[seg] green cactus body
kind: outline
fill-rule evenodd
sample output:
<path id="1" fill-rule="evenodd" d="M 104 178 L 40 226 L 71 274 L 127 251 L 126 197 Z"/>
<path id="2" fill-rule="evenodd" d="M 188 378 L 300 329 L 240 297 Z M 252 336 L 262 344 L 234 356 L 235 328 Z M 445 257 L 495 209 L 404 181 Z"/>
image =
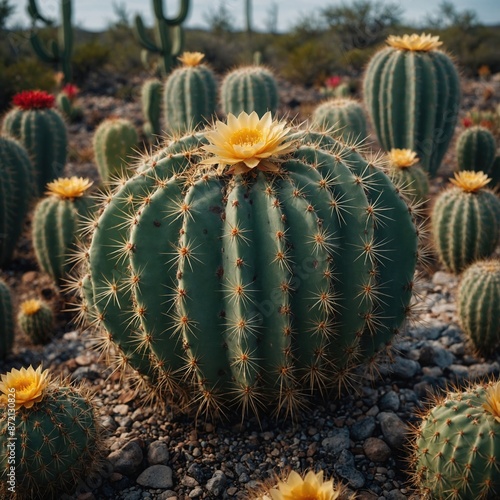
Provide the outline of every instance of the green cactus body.
<path id="1" fill-rule="evenodd" d="M 348 140 L 361 140 L 367 137 L 366 121 L 364 115 L 364 111 L 361 105 L 353 99 L 336 98 L 326 101 L 318 106 L 314 111 L 312 117 L 312 126 L 317 129 L 323 130 L 327 129 L 332 132 L 335 136 L 339 135 L 341 137 Z"/>
<path id="2" fill-rule="evenodd" d="M 455 273 L 459 273 L 470 264 L 476 260 L 488 257 L 492 254 L 496 247 L 500 236 L 500 201 L 491 191 L 484 189 L 479 189 L 475 191 L 466 191 L 460 184 L 449 188 L 439 195 L 436 201 L 431 214 L 431 230 L 434 243 L 439 259 L 448 271 Z M 462 170 L 462 174 L 471 173 Z"/>
<path id="3" fill-rule="evenodd" d="M 23 228 L 23 223 L 29 210 L 33 193 L 33 169 L 27 153 L 20 143 L 12 138 L 0 137 L 0 266 L 4 265 L 10 261 L 16 244 Z"/>
<path id="4" fill-rule="evenodd" d="M 52 338 L 54 331 L 54 316 L 51 308 L 43 301 L 33 299 L 23 302 L 20 306 L 20 310 L 17 317 L 17 321 L 19 326 L 24 333 L 28 335 L 35 344 L 45 344 Z"/>
<path id="5" fill-rule="evenodd" d="M 127 167 L 135 153 L 138 141 L 138 135 L 136 129 L 129 120 L 117 118 L 112 118 L 104 121 L 99 125 L 95 132 L 93 139 L 93 144 L 96 162 L 100 176 L 104 182 L 108 182 L 114 178 L 125 175 Z"/>
<path id="6" fill-rule="evenodd" d="M 19 140 L 27 150 L 31 158 L 35 176 L 35 192 L 38 197 L 42 194 L 47 183 L 60 176 L 65 166 L 67 155 L 67 132 L 65 123 L 58 111 L 51 109 L 54 104 L 54 97 L 38 91 L 29 91 L 16 95 L 22 99 L 14 99 L 13 103 L 20 102 L 6 116 L 3 121 L 2 132 Z"/>
<path id="7" fill-rule="evenodd" d="M 0 360 L 4 360 L 11 350 L 14 338 L 14 330 L 13 307 L 10 290 L 7 284 L 0 278 Z"/>
<path id="8" fill-rule="evenodd" d="M 162 90 L 162 83 L 157 79 L 149 79 L 144 82 L 141 91 L 141 100 L 143 113 L 145 117 L 144 133 L 150 142 L 156 141 L 161 133 L 160 121 Z"/>
<path id="9" fill-rule="evenodd" d="M 496 149 L 495 139 L 493 135 L 487 128 L 477 126 L 465 129 L 460 135 L 457 141 L 456 149 L 457 165 L 457 170 L 465 170 L 482 171 L 488 175 L 495 159 Z"/>
<path id="10" fill-rule="evenodd" d="M 489 174 L 488 174 L 491 179 L 490 187 L 496 189 L 497 191 L 500 184 L 500 156 L 496 156 L 491 167 L 490 172 Z"/>
<path id="11" fill-rule="evenodd" d="M 211 119 L 215 112 L 217 95 L 216 84 L 213 72 L 205 65 L 200 64 L 196 65 L 186 65 L 176 69 L 169 76 L 165 83 L 163 97 L 165 122 L 172 133 L 182 133 L 188 130 L 193 130 Z"/>
<path id="12" fill-rule="evenodd" d="M 500 471 L 497 464 L 500 451 L 500 424 L 497 420 L 499 416 L 493 414 L 484 407 L 488 400 L 488 386 L 477 385 L 462 392 L 449 392 L 441 399 L 424 415 L 415 437 L 413 459 L 414 468 L 413 481 L 425 498 L 465 500 L 475 498 L 483 500 L 497 498 L 500 491 Z"/>
<path id="13" fill-rule="evenodd" d="M 373 125 L 382 148 L 387 151 L 396 148 L 406 148 L 415 151 L 421 160 L 422 168 L 432 176 L 435 176 L 452 138 L 457 120 L 460 103 L 460 86 L 458 73 L 450 58 L 443 52 L 434 49 L 440 44 L 435 40 L 423 40 L 421 44 L 416 44 L 410 49 L 406 40 L 394 37 L 387 42 L 393 45 L 376 53 L 369 63 L 364 78 L 364 99 Z"/>
<path id="14" fill-rule="evenodd" d="M 486 260 L 475 262 L 464 271 L 458 290 L 458 314 L 462 328 L 466 334 L 471 340 L 474 346 L 480 353 L 490 354 L 500 345 L 500 325 L 498 319 L 500 315 L 500 260 Z"/>
<path id="15" fill-rule="evenodd" d="M 408 209 L 385 174 L 342 144 L 318 134 L 308 147 L 305 132 L 296 132 L 301 144 L 282 165 L 283 176 L 256 170 L 253 174 L 220 175 L 195 163 L 201 158 L 188 150 L 178 154 L 157 155 L 155 161 L 147 160 L 149 168 L 141 169 L 114 193 L 95 226 L 85 270 L 93 289 L 83 291 L 105 331 L 105 335 L 119 350 L 118 365 L 131 367 L 152 392 L 175 400 L 192 391 L 189 401 L 201 412 L 223 413 L 230 407 L 238 405 L 243 414 L 258 412 L 269 405 L 277 411 L 291 412 L 303 403 L 305 389 L 325 388 L 349 383 L 353 368 L 390 343 L 407 312 L 416 260 L 416 231 Z M 199 151 L 200 139 L 191 135 L 185 140 Z M 388 224 L 375 222 L 389 210 Z M 323 150 L 317 143 L 324 139 Z"/>
<path id="16" fill-rule="evenodd" d="M 261 66 L 248 66 L 233 70 L 225 76 L 222 82 L 220 90 L 220 98 L 223 112 L 227 114 L 231 113 L 237 116 L 243 111 L 250 113 L 254 111 L 260 116 L 264 115 L 267 111 L 271 111 L 272 114 L 276 113 L 279 102 L 279 96 L 277 83 L 271 71 Z"/>
<path id="17" fill-rule="evenodd" d="M 83 114 L 81 108 L 74 105 L 70 98 L 64 92 L 60 92 L 56 98 L 57 106 L 61 113 L 71 122 L 73 122 L 81 118 Z"/>

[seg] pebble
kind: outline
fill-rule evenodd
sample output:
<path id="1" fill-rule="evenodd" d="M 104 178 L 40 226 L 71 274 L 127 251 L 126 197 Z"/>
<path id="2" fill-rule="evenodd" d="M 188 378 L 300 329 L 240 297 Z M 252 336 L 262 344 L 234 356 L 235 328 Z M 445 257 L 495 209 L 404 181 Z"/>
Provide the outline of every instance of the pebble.
<path id="1" fill-rule="evenodd" d="M 355 441 L 362 441 L 366 439 L 372 435 L 375 430 L 376 426 L 376 422 L 374 416 L 368 416 L 354 423 L 350 429 L 350 437 Z"/>
<path id="2" fill-rule="evenodd" d="M 108 459 L 112 465 L 115 471 L 127 475 L 132 474 L 136 472 L 141 464 L 143 459 L 143 452 L 139 445 L 136 441 L 130 441 L 121 448 L 111 453 L 108 457 Z"/>
<path id="3" fill-rule="evenodd" d="M 337 460 L 334 465 L 334 469 L 337 474 L 348 482 L 350 486 L 356 489 L 362 488 L 365 484 L 366 480 L 364 475 L 356 469 L 354 457 L 350 451 L 344 449 L 340 454 Z"/>
<path id="4" fill-rule="evenodd" d="M 364 452 L 368 459 L 374 462 L 384 462 L 388 460 L 392 453 L 388 445 L 382 440 L 378 438 L 374 437 L 370 437 L 364 442 L 363 447 Z"/>
<path id="5" fill-rule="evenodd" d="M 402 449 L 408 434 L 408 428 L 398 415 L 392 412 L 381 412 L 377 417 L 380 424 L 383 435 L 387 443 L 394 449 Z"/>
<path id="6" fill-rule="evenodd" d="M 136 482 L 142 486 L 149 488 L 162 489 L 169 489 L 173 487 L 173 473 L 171 468 L 167 466 L 163 465 L 152 465 L 146 469 L 139 475 Z"/>
<path id="7" fill-rule="evenodd" d="M 338 455 L 340 453 L 344 450 L 348 449 L 350 445 L 350 438 L 349 429 L 345 428 L 338 428 L 333 430 L 330 437 L 326 438 L 322 441 L 322 445 L 325 450 L 326 451 L 334 455 Z"/>
<path id="8" fill-rule="evenodd" d="M 219 496 L 224 490 L 225 485 L 227 480 L 225 475 L 222 471 L 218 470 L 213 473 L 212 478 L 207 481 L 206 488 L 208 492 L 215 496 Z"/>
<path id="9" fill-rule="evenodd" d="M 167 464 L 170 457 L 170 453 L 166 441 L 154 441 L 149 445 L 148 449 L 148 453 L 147 457 L 149 464 L 153 465 L 160 464 Z"/>
<path id="10" fill-rule="evenodd" d="M 397 411 L 400 406 L 400 402 L 398 394 L 394 390 L 389 391 L 380 398 L 378 405 L 382 411 L 386 410 Z"/>

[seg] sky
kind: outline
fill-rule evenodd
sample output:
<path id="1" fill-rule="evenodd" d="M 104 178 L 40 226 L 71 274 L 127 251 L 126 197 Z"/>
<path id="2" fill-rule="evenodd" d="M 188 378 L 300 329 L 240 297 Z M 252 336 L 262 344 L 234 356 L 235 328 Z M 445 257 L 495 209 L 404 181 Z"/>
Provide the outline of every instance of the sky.
<path id="1" fill-rule="evenodd" d="M 123 5 L 132 16 L 139 13 L 143 16 L 144 22 L 148 25 L 153 24 L 153 15 L 152 2 L 148 0 L 73 0 L 73 23 L 88 30 L 101 30 L 105 28 L 116 19 L 113 4 Z M 328 6 L 344 3 L 349 4 L 350 0 L 253 0 L 253 25 L 256 30 L 266 30 L 270 16 L 270 6 L 274 4 L 277 8 L 278 31 L 286 31 L 302 18 Z M 230 11 L 237 29 L 243 27 L 244 11 L 244 0 L 191 0 L 190 13 L 185 26 L 192 27 L 207 27 L 206 17 L 212 12 L 216 11 L 222 1 Z M 500 0 L 452 0 L 458 11 L 469 9 L 475 10 L 479 17 L 480 21 L 486 24 L 500 24 Z M 393 3 L 399 3 L 405 12 L 405 21 L 412 23 L 423 21 L 428 14 L 435 13 L 439 0 L 389 0 Z M 37 0 L 44 16 L 57 18 L 60 0 Z M 18 0 L 15 14 L 12 18 L 12 22 L 27 24 L 29 19 L 25 11 L 26 0 Z M 179 5 L 178 0 L 163 0 L 166 11 L 170 15 L 175 15 Z"/>

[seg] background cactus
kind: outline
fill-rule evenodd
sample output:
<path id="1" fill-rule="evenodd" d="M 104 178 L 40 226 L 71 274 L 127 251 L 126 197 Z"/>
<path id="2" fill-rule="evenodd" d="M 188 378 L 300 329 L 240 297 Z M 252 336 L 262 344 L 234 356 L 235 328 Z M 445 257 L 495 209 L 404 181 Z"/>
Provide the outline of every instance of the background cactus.
<path id="1" fill-rule="evenodd" d="M 368 64 L 363 83 L 364 100 L 381 146 L 386 151 L 396 148 L 409 149 L 415 151 L 421 160 L 422 168 L 432 176 L 435 176 L 454 133 L 460 104 L 460 85 L 458 73 L 452 61 L 444 52 L 437 50 L 441 43 L 438 38 L 427 35 L 406 35 L 402 37 L 390 36 L 386 42 L 390 45 L 375 54 Z"/>
<path id="2" fill-rule="evenodd" d="M 238 406 L 243 414 L 268 408 L 291 413 L 303 403 L 304 389 L 350 385 L 354 367 L 375 357 L 375 353 L 388 346 L 408 314 L 417 250 L 416 230 L 407 207 L 386 175 L 354 150 L 321 134 L 310 136 L 299 130 L 282 146 L 279 126 L 270 127 L 268 114 L 260 122 L 255 114 L 229 119 L 226 129 L 232 135 L 222 141 L 227 147 L 243 139 L 294 152 L 281 165 L 283 175 L 256 170 L 248 174 L 226 175 L 197 163 L 203 157 L 199 140 L 192 151 L 171 155 L 157 155 L 150 168 L 143 168 L 114 193 L 97 221 L 80 282 L 87 309 L 92 311 L 95 323 L 105 328 L 102 345 L 119 349 L 116 358 L 121 368 L 130 367 L 152 393 L 178 401 L 191 390 L 190 403 L 201 412 L 225 413 L 227 407 Z M 263 168 L 278 168 L 268 147 Z M 376 224 L 379 213 L 387 223 Z M 384 261 L 381 252 L 392 257 Z"/>
<path id="3" fill-rule="evenodd" d="M 23 301 L 20 305 L 17 320 L 19 326 L 24 333 L 30 337 L 34 344 L 45 344 L 52 338 L 54 331 L 54 316 L 51 308 L 45 302 L 35 299 Z"/>
<path id="4" fill-rule="evenodd" d="M 164 115 L 169 129 L 175 133 L 181 133 L 196 128 L 201 125 L 215 113 L 217 94 L 215 77 L 212 71 L 205 65 L 200 63 L 204 56 L 200 53 L 185 53 L 179 58 L 184 65 L 171 73 L 165 83 L 163 96 L 164 102 Z"/>
<path id="5" fill-rule="evenodd" d="M 458 290 L 457 304 L 458 308 L 458 314 L 462 328 L 478 351 L 483 354 L 491 354 L 500 344 L 500 324 L 498 320 L 500 316 L 500 260 L 485 260 L 475 262 L 464 271 Z"/>
<path id="6" fill-rule="evenodd" d="M 228 73 L 224 78 L 221 84 L 220 93 L 220 97 L 222 109 L 225 114 L 231 113 L 235 115 L 239 115 L 243 111 L 250 113 L 254 110 L 260 117 L 268 111 L 275 115 L 279 102 L 279 95 L 277 82 L 271 71 L 261 66 L 246 66 L 234 70 Z"/>
<path id="7" fill-rule="evenodd" d="M 496 149 L 495 139 L 492 133 L 484 127 L 477 126 L 465 129 L 458 138 L 456 148 L 457 166 L 458 170 L 481 171 L 489 175 L 492 166 L 495 159 Z"/>
<path id="8" fill-rule="evenodd" d="M 341 98 L 334 98 L 326 101 L 319 105 L 314 111 L 312 117 L 312 127 L 320 130 L 329 129 L 337 136 L 350 140 L 361 140 L 367 138 L 367 133 L 366 122 L 363 108 L 360 103 L 353 99 Z"/>
<path id="9" fill-rule="evenodd" d="M 87 179 L 74 177 L 58 179 L 47 186 L 49 196 L 38 203 L 35 210 L 32 223 L 32 237 L 36 258 L 41 269 L 49 274 L 60 286 L 67 278 L 72 266 L 73 255 L 77 249 L 77 236 L 82 228 L 82 222 L 89 218 L 93 202 L 87 195 L 87 190 L 93 183 Z"/>
<path id="10" fill-rule="evenodd" d="M 496 156 L 491 167 L 489 175 L 491 179 L 490 188 L 498 190 L 500 183 L 500 156 Z"/>
<path id="11" fill-rule="evenodd" d="M 67 133 L 66 126 L 59 112 L 53 109 L 55 101 L 53 96 L 42 91 L 25 91 L 14 96 L 13 100 L 14 108 L 5 115 L 3 123 L 2 132 L 20 140 L 30 155 L 33 165 L 35 180 L 35 195 L 40 196 L 43 192 L 47 183 L 61 175 L 65 165 L 67 156 Z"/>
<path id="12" fill-rule="evenodd" d="M 157 79 L 147 79 L 144 83 L 141 90 L 141 100 L 143 113 L 145 117 L 144 133 L 150 142 L 156 141 L 159 137 L 161 131 L 160 120 L 162 93 L 162 83 Z"/>
<path id="13" fill-rule="evenodd" d="M 423 416 L 421 424 L 415 431 L 412 460 L 414 469 L 413 481 L 423 497 L 441 499 L 453 498 L 457 500 L 498 498 L 500 491 L 500 472 L 497 462 L 500 451 L 500 415 L 498 411 L 500 403 L 498 383 L 493 385 L 482 385 L 470 386 L 463 391 L 455 390 L 437 399 L 432 406 Z"/>
<path id="14" fill-rule="evenodd" d="M 14 328 L 13 307 L 11 294 L 8 285 L 0 277 L 0 360 L 3 360 L 10 353 L 14 338 Z"/>
<path id="15" fill-rule="evenodd" d="M 72 122 L 76 121 L 82 118 L 83 114 L 82 108 L 75 105 L 75 100 L 79 90 L 76 86 L 71 84 L 66 84 L 63 88 L 59 93 L 56 98 L 57 106 L 60 111 L 66 119 Z"/>
<path id="16" fill-rule="evenodd" d="M 451 180 L 454 185 L 443 192 L 437 197 L 431 215 L 431 228 L 433 240 L 440 260 L 447 270 L 454 273 L 459 273 L 473 261 L 490 256 L 496 248 L 500 235 L 500 200 L 490 191 L 485 188 L 489 181 L 488 177 L 482 172 L 475 172 L 463 171 L 455 174 L 455 178 Z"/>
<path id="17" fill-rule="evenodd" d="M 127 165 L 136 153 L 136 149 L 138 142 L 138 135 L 134 126 L 129 120 L 121 118 L 110 118 L 105 120 L 99 125 L 94 134 L 93 141 L 93 145 L 97 167 L 101 178 L 105 182 L 109 182 L 113 177 L 122 176 L 126 173 Z"/>
<path id="18" fill-rule="evenodd" d="M 0 266 L 3 266 L 10 261 L 15 247 L 23 228 L 23 223 L 30 207 L 33 193 L 33 169 L 27 153 L 20 143 L 13 139 L 5 137 L 0 137 Z"/>

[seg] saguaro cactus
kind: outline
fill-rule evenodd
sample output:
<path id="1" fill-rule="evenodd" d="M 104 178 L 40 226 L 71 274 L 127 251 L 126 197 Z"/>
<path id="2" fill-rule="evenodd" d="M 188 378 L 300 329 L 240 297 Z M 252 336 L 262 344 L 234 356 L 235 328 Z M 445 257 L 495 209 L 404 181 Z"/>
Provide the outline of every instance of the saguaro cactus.
<path id="1" fill-rule="evenodd" d="M 61 0 L 61 25 L 59 29 L 58 41 L 52 40 L 48 48 L 43 45 L 37 33 L 32 32 L 30 36 L 30 40 L 33 50 L 40 59 L 45 62 L 60 65 L 64 75 L 65 82 L 69 84 L 72 80 L 72 73 L 71 60 L 73 48 L 72 8 L 71 0 Z M 39 10 L 35 0 L 28 0 L 28 6 L 27 10 L 32 19 L 34 24 L 39 20 L 48 26 L 52 25 L 52 21 L 44 17 Z"/>
<path id="2" fill-rule="evenodd" d="M 0 360 L 3 360 L 10 353 L 14 338 L 14 328 L 13 307 L 11 294 L 8 285 L 0 277 Z"/>
<path id="3" fill-rule="evenodd" d="M 369 63 L 365 74 L 363 88 L 365 102 L 380 143 L 386 152 L 394 148 L 409 149 L 415 151 L 421 160 L 422 168 L 432 176 L 436 174 L 453 135 L 458 116 L 460 101 L 460 85 L 458 73 L 451 59 L 443 52 L 437 49 L 442 44 L 437 37 L 415 35 L 399 37 L 391 36 L 386 40 L 389 46 L 376 53 Z"/>
<path id="4" fill-rule="evenodd" d="M 465 129 L 458 138 L 456 148 L 457 166 L 458 170 L 465 170 L 482 171 L 489 175 L 492 166 L 495 159 L 496 149 L 495 139 L 493 135 L 487 128 L 478 126 Z"/>
<path id="5" fill-rule="evenodd" d="M 155 35 L 156 41 L 151 40 L 148 35 L 141 17 L 138 14 L 135 19 L 135 30 L 136 36 L 140 44 L 148 51 L 157 54 L 161 57 L 160 71 L 165 76 L 171 72 L 175 58 L 182 52 L 183 48 L 184 36 L 182 26 L 189 12 L 190 4 L 190 0 L 180 0 L 180 5 L 178 15 L 170 18 L 166 16 L 163 7 L 163 0 L 153 0 L 153 5 L 156 22 L 155 29 Z"/>
<path id="6" fill-rule="evenodd" d="M 141 98 L 142 108 L 145 119 L 144 132 L 149 141 L 151 142 L 158 137 L 161 131 L 160 127 L 160 123 L 162 88 L 162 84 L 160 80 L 156 79 L 149 79 L 144 82 L 141 91 Z"/>

